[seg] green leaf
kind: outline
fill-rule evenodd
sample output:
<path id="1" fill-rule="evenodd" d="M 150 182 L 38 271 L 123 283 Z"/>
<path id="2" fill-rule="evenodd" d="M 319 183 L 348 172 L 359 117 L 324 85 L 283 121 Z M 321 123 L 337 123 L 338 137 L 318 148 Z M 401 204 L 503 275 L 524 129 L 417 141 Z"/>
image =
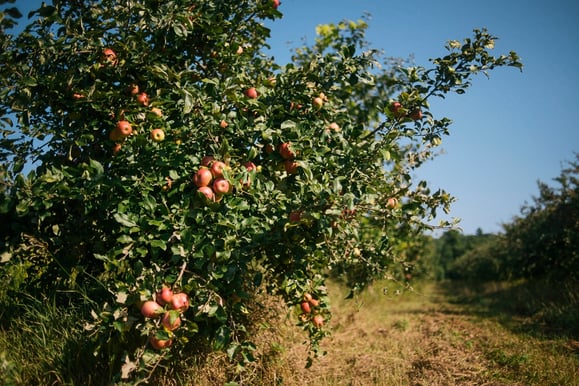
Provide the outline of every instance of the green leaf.
<path id="1" fill-rule="evenodd" d="M 36 79 L 32 77 L 24 77 L 26 78 L 22 78 L 21 82 L 26 86 L 31 87 L 33 87 L 37 86 L 38 83 Z"/>
<path id="2" fill-rule="evenodd" d="M 133 242 L 134 241 L 129 235 L 123 234 L 116 239 L 118 243 L 123 244 L 129 244 Z"/>
<path id="3" fill-rule="evenodd" d="M 11 7 L 4 10 L 5 13 L 7 14 L 11 17 L 15 19 L 21 18 L 22 16 L 21 12 L 15 7 Z"/>
<path id="4" fill-rule="evenodd" d="M 216 351 L 220 351 L 224 349 L 229 343 L 231 332 L 231 331 L 228 326 L 223 325 L 218 328 L 218 329 L 216 333 L 215 338 L 213 345 L 213 346 Z"/>
<path id="5" fill-rule="evenodd" d="M 49 17 L 56 13 L 56 8 L 52 6 L 49 6 L 43 5 L 43 7 L 38 10 L 39 15 L 43 17 Z"/>
<path id="6" fill-rule="evenodd" d="M 291 120 L 287 120 L 283 122 L 282 122 L 280 126 L 282 130 L 288 130 L 293 129 L 297 126 L 296 122 L 295 122 Z"/>
<path id="7" fill-rule="evenodd" d="M 101 175 L 104 173 L 104 169 L 103 165 L 99 162 L 93 159 L 90 159 L 89 162 L 90 167 L 95 171 L 97 175 Z"/>
<path id="8" fill-rule="evenodd" d="M 164 250 L 166 250 L 167 246 L 167 244 L 165 241 L 161 240 L 152 240 L 151 239 L 150 244 L 153 248 L 158 248 Z"/>
<path id="9" fill-rule="evenodd" d="M 184 90 L 182 90 L 183 94 L 183 114 L 188 114 L 192 111 L 193 107 L 193 97 L 188 91 Z"/>
<path id="10" fill-rule="evenodd" d="M 95 253 L 93 255 L 95 259 L 107 262 L 111 260 L 105 255 Z"/>
<path id="11" fill-rule="evenodd" d="M 141 201 L 141 205 L 145 210 L 151 214 L 155 212 L 157 204 L 156 200 L 152 197 L 149 195 L 145 195 Z"/>
<path id="12" fill-rule="evenodd" d="M 19 216 L 23 216 L 29 213 L 30 207 L 30 202 L 27 201 L 27 200 L 23 200 L 17 203 L 15 210 L 16 208 L 16 214 Z"/>
<path id="13" fill-rule="evenodd" d="M 121 213 L 115 213 L 113 216 L 116 221 L 123 226 L 132 228 L 134 227 L 138 227 L 138 224 L 129 218 L 127 214 Z"/>
<path id="14" fill-rule="evenodd" d="M 239 350 L 240 348 L 240 344 L 236 343 L 233 343 L 229 345 L 226 352 L 230 360 L 234 360 L 233 359 L 235 355 Z"/>

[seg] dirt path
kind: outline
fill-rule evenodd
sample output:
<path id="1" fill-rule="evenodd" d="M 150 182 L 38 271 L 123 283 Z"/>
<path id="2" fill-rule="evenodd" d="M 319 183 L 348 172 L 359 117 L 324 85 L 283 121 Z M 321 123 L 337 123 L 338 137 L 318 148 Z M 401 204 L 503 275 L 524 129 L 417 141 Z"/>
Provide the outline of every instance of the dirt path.
<path id="1" fill-rule="evenodd" d="M 341 300 L 338 296 L 333 302 L 334 317 L 332 321 L 333 333 L 323 347 L 329 352 L 311 368 L 280 377 L 285 385 L 449 385 L 576 385 L 579 377 L 577 352 L 570 349 L 568 340 L 547 340 L 516 334 L 491 318 L 483 318 L 472 313 L 464 306 L 451 304 L 440 288 L 433 284 L 423 288 L 421 293 L 407 293 L 397 297 L 384 296 L 380 288 L 374 288 L 361 297 L 352 301 Z M 285 357 L 290 368 L 299 368 L 305 352 L 299 331 L 291 338 L 297 343 L 290 347 Z"/>

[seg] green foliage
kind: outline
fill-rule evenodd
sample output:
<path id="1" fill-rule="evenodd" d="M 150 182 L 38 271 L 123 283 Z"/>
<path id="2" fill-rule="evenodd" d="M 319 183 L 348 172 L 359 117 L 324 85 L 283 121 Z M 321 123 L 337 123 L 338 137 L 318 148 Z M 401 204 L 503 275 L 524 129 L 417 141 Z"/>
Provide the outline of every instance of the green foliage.
<path id="1" fill-rule="evenodd" d="M 554 284 L 567 281 L 572 283 L 577 282 L 577 274 L 579 267 L 578 247 L 579 241 L 579 227 L 578 178 L 578 161 L 569 161 L 558 177 L 553 180 L 560 186 L 553 187 L 539 181 L 539 196 L 532 199 L 533 203 L 524 205 L 521 209 L 521 215 L 516 217 L 509 223 L 503 225 L 504 232 L 497 235 L 487 235 L 465 236 L 454 230 L 449 231 L 433 242 L 436 248 L 429 261 L 452 279 L 467 279 L 481 282 L 499 280 L 522 279 L 538 279 L 550 281 Z"/>
<path id="2" fill-rule="evenodd" d="M 579 266 L 579 154 L 576 154 L 576 160 L 568 162 L 566 167 L 562 170 L 560 176 L 554 179 L 558 186 L 552 187 L 542 182 L 538 182 L 539 196 L 534 198 L 532 204 L 527 204 L 521 208 L 521 216 L 515 217 L 511 223 L 504 225 L 505 232 L 504 241 L 505 268 L 512 277 L 535 278 L 545 278 L 557 282 L 565 280 L 578 281 Z"/>
<path id="3" fill-rule="evenodd" d="M 484 233 L 480 228 L 475 235 L 464 235 L 459 230 L 453 229 L 445 232 L 438 238 L 429 237 L 424 239 L 418 251 L 421 258 L 415 260 L 413 271 L 420 276 L 436 280 L 453 279 L 464 279 L 483 280 L 489 279 L 497 272 L 493 267 L 500 263 L 493 261 L 501 258 L 494 254 L 498 248 L 497 243 L 500 239 L 497 235 Z M 487 270 L 489 272 L 481 272 Z"/>
<path id="4" fill-rule="evenodd" d="M 306 291 L 321 301 L 312 314 L 299 317 L 297 323 L 308 333 L 312 355 L 320 353 L 319 340 L 328 334 L 327 327 L 313 324 L 314 313 L 330 319 L 324 280 L 328 272 L 358 270 L 349 282 L 354 289 L 384 275 L 398 253 L 420 232 L 439 207 L 447 211 L 452 199 L 445 191 L 431 192 L 424 182 L 413 185 L 411 171 L 433 156 L 433 150 L 448 131 L 449 119 L 434 119 L 428 110 L 427 98 L 465 90 L 472 74 L 503 65 L 521 67 L 516 55 L 493 57 L 487 53 L 495 38 L 482 29 L 459 50 L 451 43 L 449 56 L 433 61 L 434 69 L 408 68 L 389 62 L 379 71 L 383 58 L 364 42 L 365 21 L 321 26 L 315 45 L 296 50 L 293 63 L 282 67 L 262 53 L 270 32 L 262 21 L 282 16 L 271 1 L 123 1 L 111 0 L 76 2 L 55 1 L 35 11 L 23 34 L 3 40 L 2 68 L 0 108 L 4 118 L 15 116 L 15 125 L 6 120 L 1 146 L 3 191 L 1 205 L 3 293 L 83 290 L 98 307 L 93 310 L 94 319 L 88 326 L 97 358 L 119 369 L 114 379 L 145 378 L 163 361 L 176 361 L 200 346 L 224 351 L 241 365 L 253 359 L 247 326 L 257 287 L 283 296 L 288 306 L 297 306 Z M 138 308 L 144 301 L 151 300 L 164 284 L 189 296 L 189 308 L 172 316 L 182 318 L 181 327 L 174 331 L 161 327 L 158 318 L 144 319 Z M 223 177 L 230 183 L 230 191 L 208 201 L 192 180 L 207 155 L 227 164 Z M 174 342 L 170 349 L 155 351 L 147 341 L 150 335 Z M 152 140 L 152 129 L 163 129 L 165 140 Z M 118 124 L 127 121 L 133 132 L 121 134 Z M 281 144 L 290 144 L 293 154 L 280 153 Z M 258 97 L 245 92 L 254 87 Z"/>
<path id="5" fill-rule="evenodd" d="M 503 266 L 501 258 L 502 254 L 500 250 L 501 243 L 499 237 L 491 237 L 465 252 L 452 261 L 448 267 L 448 277 L 452 279 L 465 279 L 476 282 L 483 282 L 494 281 L 504 277 Z"/>

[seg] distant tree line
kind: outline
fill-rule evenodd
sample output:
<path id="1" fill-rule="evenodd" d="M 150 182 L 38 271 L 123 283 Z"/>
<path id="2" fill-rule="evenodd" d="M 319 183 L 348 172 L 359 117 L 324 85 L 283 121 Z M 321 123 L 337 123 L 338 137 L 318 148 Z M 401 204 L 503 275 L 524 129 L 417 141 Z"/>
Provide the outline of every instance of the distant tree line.
<path id="1" fill-rule="evenodd" d="M 413 274 L 439 280 L 446 279 L 481 281 L 528 279 L 541 279 L 554 282 L 563 281 L 577 281 L 579 269 L 579 154 L 575 154 L 575 160 L 567 162 L 558 177 L 553 179 L 555 186 L 538 181 L 539 195 L 521 207 L 520 215 L 514 217 L 510 223 L 503 224 L 503 231 L 498 234 L 486 234 L 480 229 L 473 235 L 465 235 L 456 230 L 448 230 L 440 238 L 425 237 L 423 249 L 419 259 L 416 254 Z"/>

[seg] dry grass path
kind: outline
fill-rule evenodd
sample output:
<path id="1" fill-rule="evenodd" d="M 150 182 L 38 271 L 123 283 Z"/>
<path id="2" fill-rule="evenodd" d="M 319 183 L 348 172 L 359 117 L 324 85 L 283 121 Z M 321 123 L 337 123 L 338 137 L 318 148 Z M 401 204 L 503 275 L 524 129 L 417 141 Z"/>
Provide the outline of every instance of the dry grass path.
<path id="1" fill-rule="evenodd" d="M 429 284 L 414 292 L 406 292 L 398 296 L 385 296 L 381 287 L 375 287 L 354 300 L 342 300 L 338 294 L 333 300 L 334 317 L 332 321 L 333 333 L 323 346 L 329 353 L 307 370 L 303 369 L 305 351 L 299 331 L 289 330 L 287 349 L 274 377 L 282 385 L 446 385 L 579 385 L 579 358 L 575 341 L 563 338 L 555 339 L 540 338 L 513 332 L 496 318 L 480 316 L 466 306 L 452 303 L 439 285 Z M 333 293 L 339 292 L 339 288 L 332 288 Z"/>

